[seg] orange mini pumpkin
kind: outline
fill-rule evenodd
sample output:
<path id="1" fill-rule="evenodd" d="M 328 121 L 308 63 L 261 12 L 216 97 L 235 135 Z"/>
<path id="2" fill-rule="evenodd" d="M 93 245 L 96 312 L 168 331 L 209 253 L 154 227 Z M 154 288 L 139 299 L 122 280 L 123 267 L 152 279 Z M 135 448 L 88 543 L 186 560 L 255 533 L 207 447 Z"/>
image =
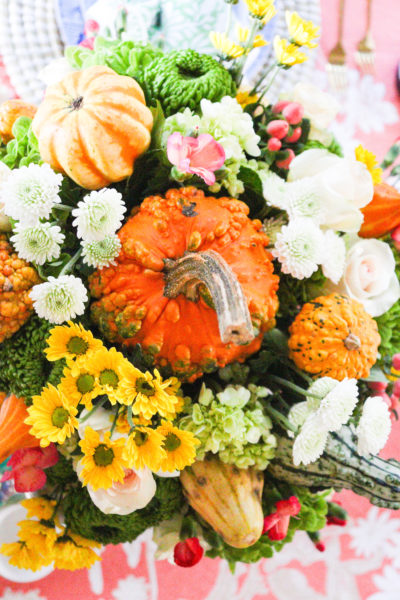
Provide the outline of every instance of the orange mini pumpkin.
<path id="1" fill-rule="evenodd" d="M 40 153 L 44 161 L 48 163 L 56 170 L 66 173 L 79 185 L 87 189 L 97 189 L 126 178 L 132 174 L 135 159 L 147 149 L 150 143 L 153 118 L 150 109 L 146 107 L 144 94 L 138 83 L 130 77 L 119 75 L 107 66 L 93 66 L 83 70 L 70 73 L 61 81 L 47 88 L 45 98 L 39 107 L 32 124 L 33 130 L 38 139 Z"/>
<path id="2" fill-rule="evenodd" d="M 374 186 L 374 195 L 372 201 L 361 210 L 364 216 L 364 220 L 359 235 L 366 238 L 373 238 L 382 236 L 391 231 L 400 224 L 400 193 L 392 186 L 385 183 L 381 183 Z"/>
<path id="3" fill-rule="evenodd" d="M 33 119 L 37 109 L 36 106 L 19 99 L 11 99 L 0 104 L 0 136 L 5 144 L 13 138 L 12 128 L 15 122 L 19 117 L 24 116 Z"/>
<path id="4" fill-rule="evenodd" d="M 162 366 L 169 365 L 175 373 L 192 380 L 208 370 L 235 360 L 243 360 L 259 349 L 263 332 L 272 326 L 278 303 L 276 293 L 279 278 L 273 274 L 271 255 L 266 249 L 268 238 L 261 230 L 261 222 L 248 219 L 248 206 L 235 199 L 206 197 L 201 190 L 189 187 L 169 190 L 165 197 L 153 196 L 145 199 L 137 213 L 118 232 L 123 246 L 116 265 L 96 272 L 90 278 L 91 294 L 99 300 L 92 305 L 92 316 L 102 332 L 110 341 L 132 346 L 138 343 Z"/>
<path id="5" fill-rule="evenodd" d="M 340 380 L 347 378 L 363 378 L 368 376 L 371 368 L 376 361 L 380 339 L 376 322 L 364 309 L 360 303 L 346 296 L 334 293 L 327 296 L 321 296 L 304 305 L 289 329 L 291 335 L 289 341 L 290 356 L 299 368 L 320 377 L 327 376 Z"/>

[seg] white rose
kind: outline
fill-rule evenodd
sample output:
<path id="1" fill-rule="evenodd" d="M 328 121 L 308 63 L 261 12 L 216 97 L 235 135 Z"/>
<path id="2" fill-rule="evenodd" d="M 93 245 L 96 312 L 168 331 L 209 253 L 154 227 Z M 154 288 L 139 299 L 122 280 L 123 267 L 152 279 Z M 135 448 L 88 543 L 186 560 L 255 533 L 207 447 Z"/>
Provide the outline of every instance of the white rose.
<path id="1" fill-rule="evenodd" d="M 288 181 L 302 180 L 312 182 L 314 186 L 315 192 L 322 201 L 324 217 L 320 225 L 339 231 L 356 233 L 360 229 L 363 219 L 360 209 L 367 205 L 373 198 L 373 184 L 371 175 L 364 164 L 354 159 L 339 157 L 323 149 L 310 149 L 297 156 L 290 165 Z"/>
<path id="2" fill-rule="evenodd" d="M 151 500 L 155 494 L 156 490 L 156 484 L 150 469 L 145 468 L 140 470 L 128 469 L 125 470 L 125 478 L 122 483 L 114 482 L 110 488 L 106 489 L 101 488 L 94 490 L 92 486 L 87 485 L 87 490 L 93 503 L 105 514 L 113 514 L 126 515 L 145 507 Z M 79 478 L 83 467 L 80 461 L 76 467 Z"/>
<path id="3" fill-rule="evenodd" d="M 385 313 L 400 297 L 400 284 L 395 272 L 395 261 L 390 247 L 387 243 L 374 239 L 361 239 L 355 236 L 350 239 L 347 253 L 344 274 L 336 289 L 362 303 L 366 311 L 373 317 L 377 317 Z"/>
<path id="4" fill-rule="evenodd" d="M 108 431 L 110 431 L 114 417 L 114 415 L 112 412 L 100 407 L 95 410 L 93 414 L 92 414 L 82 422 L 82 420 L 90 413 L 84 408 L 80 416 L 80 422 L 78 428 L 78 433 L 81 439 L 85 438 L 84 437 L 86 427 L 91 427 L 92 429 L 100 434 L 104 434 Z M 114 438 L 121 437 L 115 430 Z"/>
<path id="5" fill-rule="evenodd" d="M 324 143 L 329 143 L 331 135 L 325 131 L 334 119 L 339 111 L 340 105 L 334 97 L 322 91 L 314 85 L 300 81 L 293 89 L 289 95 L 290 100 L 300 103 L 304 109 L 304 117 L 310 119 L 311 129 L 309 135 L 310 139 L 315 139 Z"/>
<path id="6" fill-rule="evenodd" d="M 11 231 L 11 226 L 9 218 L 5 215 L 4 210 L 4 204 L 0 199 L 0 231 Z M 5 181 L 11 172 L 11 169 L 4 163 L 0 161 L 0 185 L 5 182 Z"/>

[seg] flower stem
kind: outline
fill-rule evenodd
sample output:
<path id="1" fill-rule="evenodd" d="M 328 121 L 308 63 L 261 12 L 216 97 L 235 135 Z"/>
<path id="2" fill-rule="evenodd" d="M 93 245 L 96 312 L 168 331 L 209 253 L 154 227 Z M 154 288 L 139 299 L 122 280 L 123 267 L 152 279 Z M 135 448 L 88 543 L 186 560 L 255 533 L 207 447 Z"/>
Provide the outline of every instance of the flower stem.
<path id="1" fill-rule="evenodd" d="M 284 428 L 291 431 L 295 433 L 297 432 L 297 428 L 291 424 L 289 420 L 277 410 L 268 404 L 264 406 L 265 412 L 270 416 L 272 420 L 276 422 Z"/>
<path id="2" fill-rule="evenodd" d="M 239 62 L 238 70 L 236 74 L 236 82 L 239 87 L 242 80 L 243 72 L 247 59 L 248 53 L 252 48 L 256 33 L 260 26 L 258 19 L 254 18 L 243 54 Z"/>
<path id="3" fill-rule="evenodd" d="M 225 31 L 225 35 L 228 36 L 229 36 L 229 32 L 231 27 L 232 15 L 232 4 L 229 4 L 228 7 L 227 19 L 227 23 Z"/>
<path id="4" fill-rule="evenodd" d="M 280 68 L 278 64 L 275 64 L 275 71 L 269 81 L 259 98 L 258 101 L 259 103 L 261 100 L 271 87 L 276 77 L 280 70 Z"/>
<path id="5" fill-rule="evenodd" d="M 115 429 L 119 414 L 119 407 L 118 407 L 115 413 L 113 421 L 110 432 L 110 441 L 112 437 Z"/>
<path id="6" fill-rule="evenodd" d="M 269 375 L 269 378 L 281 385 L 303 396 L 316 398 L 321 401 L 321 397 L 311 393 L 299 386 L 275 375 Z"/>
<path id="7" fill-rule="evenodd" d="M 71 212 L 72 211 L 74 207 L 70 206 L 61 203 L 54 205 L 54 209 Z"/>
<path id="8" fill-rule="evenodd" d="M 82 248 L 81 246 L 78 250 L 64 266 L 60 272 L 59 275 L 60 276 L 64 275 L 71 271 L 73 267 L 80 257 L 82 253 Z"/>
<path id="9" fill-rule="evenodd" d="M 98 409 L 104 405 L 108 398 L 105 394 L 101 399 L 92 409 L 92 410 L 87 413 L 84 417 L 79 418 L 79 423 L 83 423 L 91 417 Z"/>
<path id="10" fill-rule="evenodd" d="M 133 416 L 132 405 L 128 405 L 127 416 L 128 423 L 131 429 L 129 433 L 131 433 L 136 427 L 133 421 Z"/>

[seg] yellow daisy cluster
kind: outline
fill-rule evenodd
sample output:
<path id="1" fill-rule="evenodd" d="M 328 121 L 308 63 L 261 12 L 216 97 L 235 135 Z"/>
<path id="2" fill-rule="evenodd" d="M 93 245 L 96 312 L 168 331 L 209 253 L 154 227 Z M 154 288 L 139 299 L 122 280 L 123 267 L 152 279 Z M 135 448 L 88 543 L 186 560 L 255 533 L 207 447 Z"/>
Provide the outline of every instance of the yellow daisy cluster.
<path id="1" fill-rule="evenodd" d="M 0 552 L 9 558 L 9 563 L 19 568 L 30 569 L 35 571 L 54 562 L 54 568 L 73 570 L 91 566 L 101 558 L 94 552 L 93 548 L 99 548 L 100 544 L 84 538 L 67 530 L 61 526 L 55 515 L 57 509 L 55 501 L 41 497 L 23 500 L 22 504 L 27 510 L 27 519 L 19 523 L 18 541 L 4 544 L 0 547 Z"/>
<path id="2" fill-rule="evenodd" d="M 299 47 L 305 46 L 309 48 L 313 48 L 317 46 L 315 39 L 319 34 L 319 27 L 315 25 L 312 21 L 307 21 L 303 19 L 295 12 L 286 11 L 285 16 L 289 34 L 290 40 L 280 38 L 280 36 L 275 36 L 274 41 L 274 49 L 278 65 L 287 68 L 304 62 L 308 59 L 307 55 L 299 50 Z"/>
<path id="3" fill-rule="evenodd" d="M 377 166 L 378 164 L 375 154 L 365 148 L 361 144 L 355 148 L 355 154 L 356 160 L 365 164 L 367 168 L 371 175 L 374 185 L 382 182 L 382 174 L 383 170 Z"/>

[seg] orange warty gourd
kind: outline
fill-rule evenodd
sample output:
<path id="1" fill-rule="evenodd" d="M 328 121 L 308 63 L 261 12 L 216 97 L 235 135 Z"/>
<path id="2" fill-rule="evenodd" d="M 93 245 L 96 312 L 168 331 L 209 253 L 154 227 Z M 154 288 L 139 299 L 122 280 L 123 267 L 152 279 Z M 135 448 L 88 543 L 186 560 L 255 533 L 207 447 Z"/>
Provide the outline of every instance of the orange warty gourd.
<path id="1" fill-rule="evenodd" d="M 319 377 L 327 376 L 340 380 L 347 378 L 363 378 L 368 376 L 371 368 L 376 361 L 380 339 L 376 322 L 364 309 L 360 303 L 346 296 L 334 293 L 327 296 L 321 296 L 304 305 L 289 329 L 291 335 L 289 341 L 290 356 L 299 368 Z"/>
<path id="2" fill-rule="evenodd" d="M 2 462 L 17 450 L 22 448 L 33 447 L 38 447 L 40 444 L 40 440 L 29 433 L 30 427 L 23 422 L 29 416 L 23 399 L 19 398 L 14 395 L 10 395 L 0 404 L 0 463 Z"/>
<path id="3" fill-rule="evenodd" d="M 37 109 L 36 106 L 19 99 L 11 99 L 0 104 L 0 136 L 5 144 L 13 138 L 12 129 L 14 123 L 19 117 L 24 116 L 33 119 Z"/>
<path id="4" fill-rule="evenodd" d="M 41 281 L 35 269 L 17 255 L 12 249 L 4 235 L 0 234 L 0 343 L 5 339 L 12 336 L 28 319 L 33 311 L 32 302 L 29 296 L 30 291 L 33 285 L 40 283 Z"/>
<path id="5" fill-rule="evenodd" d="M 381 183 L 374 186 L 374 194 L 373 199 L 368 205 L 361 209 L 364 216 L 364 220 L 359 235 L 366 238 L 380 237 L 391 231 L 400 224 L 400 193 L 392 186 L 385 183 Z"/>
<path id="6" fill-rule="evenodd" d="M 50 164 L 54 169 L 65 173 L 84 189 L 97 189 L 126 178 L 132 174 L 135 159 L 147 149 L 150 143 L 153 118 L 150 109 L 146 107 L 144 94 L 138 83 L 130 77 L 119 75 L 107 66 L 93 66 L 83 70 L 70 73 L 61 81 L 47 88 L 45 97 L 39 107 L 32 124 L 33 130 L 38 139 L 40 153 L 44 161 Z"/>
<path id="7" fill-rule="evenodd" d="M 169 190 L 164 197 L 154 196 L 147 198 L 119 232 L 122 248 L 116 265 L 95 272 L 90 279 L 91 294 L 99 300 L 92 305 L 92 316 L 102 332 L 111 341 L 130 346 L 140 343 L 144 351 L 151 355 L 157 364 L 170 367 L 172 371 L 184 378 L 192 380 L 207 371 L 235 360 L 243 360 L 259 349 L 263 332 L 273 325 L 278 304 L 276 293 L 279 278 L 273 274 L 271 255 L 266 249 L 268 238 L 261 230 L 261 221 L 248 219 L 248 206 L 235 199 L 206 197 L 202 191 L 192 187 Z"/>

